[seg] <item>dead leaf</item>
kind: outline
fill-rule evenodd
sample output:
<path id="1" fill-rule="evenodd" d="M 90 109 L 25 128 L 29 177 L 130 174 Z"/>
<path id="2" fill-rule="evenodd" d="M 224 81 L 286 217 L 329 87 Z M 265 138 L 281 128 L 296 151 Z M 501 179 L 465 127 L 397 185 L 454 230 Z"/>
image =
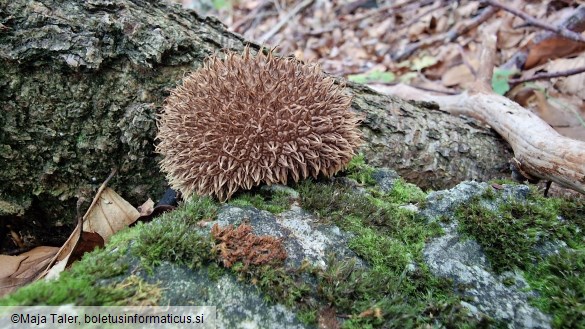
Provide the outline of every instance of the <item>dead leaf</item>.
<path id="1" fill-rule="evenodd" d="M 524 29 L 514 28 L 514 17 L 507 16 L 506 18 L 500 18 L 499 21 L 500 28 L 498 30 L 498 37 L 497 44 L 499 49 L 514 49 L 519 46 L 522 41 L 526 38 L 526 33 Z"/>
<path id="2" fill-rule="evenodd" d="M 68 262 L 68 265 L 75 261 L 81 259 L 84 254 L 90 252 L 99 247 L 104 247 L 105 243 L 104 239 L 100 235 L 96 233 L 88 232 L 83 232 L 81 236 L 81 240 L 77 244 L 72 252 Z"/>
<path id="3" fill-rule="evenodd" d="M 475 77 L 467 65 L 461 64 L 448 69 L 442 77 L 442 82 L 444 86 L 450 87 L 459 85 L 459 86 L 471 83 L 475 81 Z"/>
<path id="4" fill-rule="evenodd" d="M 51 247 L 41 246 L 17 256 L 0 255 L 0 279 L 0 297 L 13 291 L 19 287 L 29 283 L 35 280 L 39 273 L 43 272 L 51 260 L 60 249 L 56 247 Z"/>
<path id="5" fill-rule="evenodd" d="M 149 215 L 153 212 L 154 208 L 154 204 L 155 204 L 153 200 L 149 198 L 145 203 L 138 207 L 139 212 L 140 216 L 145 216 Z"/>
<path id="6" fill-rule="evenodd" d="M 141 215 L 135 222 L 135 223 L 140 222 L 148 222 L 154 218 L 155 218 L 161 215 L 166 212 L 171 211 L 175 209 L 175 206 L 167 205 L 157 205 L 157 206 L 153 208 L 151 213 L 145 215 Z M 130 225 L 131 226 L 134 224 Z"/>
<path id="7" fill-rule="evenodd" d="M 530 43 L 527 45 L 528 49 L 528 54 L 524 68 L 528 69 L 543 63 L 549 60 L 577 53 L 585 49 L 585 46 L 581 43 L 570 40 L 559 36 L 555 36 L 535 44 Z"/>
<path id="8" fill-rule="evenodd" d="M 129 203 L 117 194 L 114 190 L 106 187 L 100 194 L 95 197 L 99 200 L 94 202 L 84 217 L 83 226 L 84 231 L 97 233 L 103 238 L 106 243 L 115 232 L 127 227 L 135 221 L 141 214 Z"/>
<path id="9" fill-rule="evenodd" d="M 52 278 L 56 277 L 74 260 L 80 256 L 81 251 L 77 251 L 77 248 L 82 249 L 89 249 L 92 247 L 103 245 L 97 237 L 93 236 L 84 237 L 88 232 L 98 234 L 103 240 L 105 244 L 111 235 L 133 223 L 139 216 L 138 211 L 112 189 L 105 187 L 105 182 L 99 189 L 83 219 L 83 224 L 81 228 L 79 224 L 74 230 L 68 239 L 51 261 L 45 271 L 40 274 L 37 279 L 44 278 Z M 79 232 L 83 229 L 83 235 Z"/>
<path id="10" fill-rule="evenodd" d="M 575 95 L 582 99 L 585 99 L 585 89 L 582 87 L 585 86 L 585 73 L 583 73 L 564 77 L 556 78 L 555 85 L 560 92 L 569 95 Z M 549 62 L 546 66 L 548 72 L 560 72 L 585 67 L 585 56 L 579 56 L 579 57 L 567 59 L 559 59 Z"/>

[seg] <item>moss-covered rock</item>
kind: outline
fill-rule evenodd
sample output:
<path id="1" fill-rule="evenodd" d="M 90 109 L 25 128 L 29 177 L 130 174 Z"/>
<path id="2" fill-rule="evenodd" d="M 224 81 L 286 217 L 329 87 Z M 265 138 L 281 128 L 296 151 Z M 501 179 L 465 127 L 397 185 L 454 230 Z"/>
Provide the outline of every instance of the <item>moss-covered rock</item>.
<path id="1" fill-rule="evenodd" d="M 307 181 L 291 187 L 260 189 L 240 194 L 230 204 L 220 204 L 208 198 L 195 198 L 150 223 L 142 223 L 118 234 L 107 248 L 87 255 L 56 281 L 36 283 L 0 300 L 1 304 L 52 304 L 65 303 L 105 305 L 147 303 L 183 305 L 217 305 L 221 327 L 255 326 L 260 327 L 315 327 L 326 321 L 338 322 L 343 328 L 384 327 L 408 328 L 426 326 L 473 328 L 477 327 L 558 328 L 582 326 L 583 294 L 583 272 L 582 203 L 542 198 L 522 184 L 495 189 L 488 184 L 466 182 L 451 190 L 426 193 L 403 181 L 387 169 L 374 169 L 361 162 L 340 176 L 326 181 Z M 222 228 L 248 226 L 250 230 L 239 230 L 232 238 L 255 241 L 258 245 L 235 241 L 228 246 L 210 232 L 214 224 Z M 268 246 L 276 248 L 281 243 L 287 259 L 246 258 Z M 566 242 L 566 248 L 560 242 L 541 250 L 540 246 L 547 240 Z M 58 299 L 49 293 L 54 289 L 69 291 Z M 238 256 L 228 263 L 222 257 L 230 253 Z M 506 240 L 516 240 L 517 245 L 500 240 L 504 229 Z M 151 291 L 150 298 L 144 301 L 144 289 Z M 96 267 L 97 261 L 109 266 Z M 523 223 L 518 229 L 514 220 Z M 247 247 L 237 251 L 238 245 Z M 120 291 L 121 285 L 130 286 Z"/>

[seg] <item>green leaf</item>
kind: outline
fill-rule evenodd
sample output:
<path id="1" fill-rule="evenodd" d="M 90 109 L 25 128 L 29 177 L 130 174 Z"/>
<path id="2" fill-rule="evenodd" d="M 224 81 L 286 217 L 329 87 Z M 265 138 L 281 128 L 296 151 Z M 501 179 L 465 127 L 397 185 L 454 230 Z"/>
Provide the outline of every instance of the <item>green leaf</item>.
<path id="1" fill-rule="evenodd" d="M 227 7 L 231 5 L 227 0 L 213 0 L 212 2 L 214 7 L 216 10 L 220 10 Z"/>
<path id="2" fill-rule="evenodd" d="M 415 79 L 418 75 L 418 73 L 416 72 L 408 72 L 400 76 L 400 82 L 408 84 L 411 80 Z"/>
<path id="3" fill-rule="evenodd" d="M 492 78 L 492 88 L 494 92 L 500 95 L 504 95 L 506 92 L 510 90 L 509 80 L 511 76 L 515 75 L 518 70 L 503 69 L 499 69 L 499 68 L 494 70 Z"/>
<path id="4" fill-rule="evenodd" d="M 384 72 L 377 70 L 375 70 L 370 72 L 362 74 L 358 74 L 350 75 L 346 78 L 350 81 L 363 84 L 372 83 L 389 83 L 395 80 L 395 75 L 391 72 Z"/>
<path id="5" fill-rule="evenodd" d="M 425 68 L 435 65 L 438 61 L 435 57 L 429 56 L 422 56 L 424 57 L 414 59 L 411 66 L 411 69 L 418 71 L 419 71 Z"/>

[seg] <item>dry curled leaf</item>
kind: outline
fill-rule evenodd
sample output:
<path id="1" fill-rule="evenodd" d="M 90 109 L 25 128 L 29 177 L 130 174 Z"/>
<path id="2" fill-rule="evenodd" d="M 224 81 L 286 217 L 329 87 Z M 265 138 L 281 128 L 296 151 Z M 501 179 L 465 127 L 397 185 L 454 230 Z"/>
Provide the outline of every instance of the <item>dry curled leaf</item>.
<path id="1" fill-rule="evenodd" d="M 15 290 L 19 287 L 34 281 L 41 272 L 43 272 L 51 260 L 60 249 L 56 247 L 41 246 L 16 256 L 0 255 L 0 297 Z"/>

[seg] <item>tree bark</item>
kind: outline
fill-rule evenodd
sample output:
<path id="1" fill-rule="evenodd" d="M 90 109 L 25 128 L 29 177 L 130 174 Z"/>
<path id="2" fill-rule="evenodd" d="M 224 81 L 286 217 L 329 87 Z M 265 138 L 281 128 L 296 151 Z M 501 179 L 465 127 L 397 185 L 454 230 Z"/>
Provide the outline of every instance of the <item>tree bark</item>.
<path id="1" fill-rule="evenodd" d="M 156 133 L 156 115 L 169 91 L 179 83 L 184 74 L 197 68 L 207 56 L 224 49 L 240 51 L 247 45 L 256 50 L 260 47 L 230 32 L 215 18 L 205 18 L 176 6 L 157 1 L 131 0 L 112 1 L 0 0 L 0 127 L 0 216 L 22 216 L 27 212 L 45 220 L 65 219 L 72 221 L 76 198 L 97 187 L 113 168 L 118 168 L 118 173 L 110 185 L 135 205 L 149 197 L 156 199 L 164 187 L 164 176 L 159 172 L 157 155 L 153 153 Z M 362 129 L 366 143 L 361 150 L 371 164 L 393 168 L 408 180 L 426 188 L 445 188 L 467 179 L 486 180 L 504 175 L 512 155 L 506 143 L 493 132 L 466 119 L 455 117 L 423 103 L 409 103 L 396 98 L 379 94 L 366 87 L 349 83 L 346 88 L 354 96 L 353 109 L 363 117 Z"/>

